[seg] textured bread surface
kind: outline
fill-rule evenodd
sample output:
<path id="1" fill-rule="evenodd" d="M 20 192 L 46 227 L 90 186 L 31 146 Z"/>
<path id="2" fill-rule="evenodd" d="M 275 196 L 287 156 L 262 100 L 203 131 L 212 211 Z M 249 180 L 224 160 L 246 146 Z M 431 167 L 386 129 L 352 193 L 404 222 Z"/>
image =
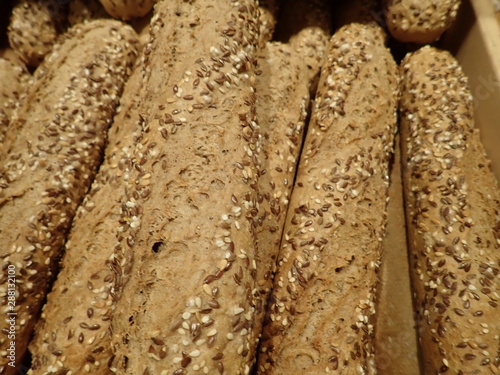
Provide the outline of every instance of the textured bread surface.
<path id="1" fill-rule="evenodd" d="M 141 17 L 145 15 L 152 9 L 155 2 L 154 0 L 99 0 L 102 5 L 108 14 L 115 18 L 124 20 L 128 20 L 132 18 Z"/>
<path id="2" fill-rule="evenodd" d="M 473 114 L 473 102 L 464 73 L 458 63 L 448 52 L 425 47 L 405 58 L 401 64 L 402 86 L 401 90 L 400 117 L 402 127 L 404 178 L 407 222 L 411 255 L 411 264 L 424 369 L 425 374 L 500 374 L 500 309 L 499 305 L 500 267 L 500 192 L 474 125 Z"/>
<path id="3" fill-rule="evenodd" d="M 7 58 L 0 57 L 0 80 L 1 84 L 0 89 L 0 146 L 4 141 L 5 133 L 16 108 L 19 107 L 20 102 L 27 88 L 30 76 L 23 64 Z"/>
<path id="4" fill-rule="evenodd" d="M 374 304 L 376 276 L 386 218 L 387 180 L 389 159 L 392 151 L 396 120 L 397 90 L 397 67 L 385 45 L 383 31 L 376 25 L 351 24 L 340 29 L 331 39 L 327 58 L 323 67 L 313 108 L 312 116 L 302 153 L 287 215 L 267 319 L 263 334 L 257 370 L 259 374 L 316 374 L 328 372 L 343 374 L 357 374 L 374 373 L 372 316 L 375 310 Z"/>
<path id="5" fill-rule="evenodd" d="M 118 225 L 122 208 L 120 198 L 132 167 L 133 150 L 141 145 L 136 143 L 142 131 L 140 118 L 135 110 L 139 103 L 142 92 L 142 59 L 138 59 L 134 71 L 126 83 L 117 112 L 108 133 L 108 143 L 105 149 L 105 156 L 89 192 L 77 210 L 67 241 L 61 270 L 48 297 L 40 319 L 35 329 L 35 335 L 29 346 L 33 363 L 29 374 L 36 375 L 56 371 L 77 373 L 112 374 L 109 365 L 113 355 L 111 349 L 109 329 L 112 316 L 112 308 L 110 304 L 114 302 L 112 291 L 115 279 L 111 264 L 113 248 L 119 234 Z"/>
<path id="6" fill-rule="evenodd" d="M 21 360 L 50 284 L 54 277 L 67 233 L 78 205 L 89 188 L 101 159 L 107 128 L 111 120 L 125 81 L 128 76 L 136 54 L 137 37 L 131 28 L 116 21 L 95 21 L 70 30 L 35 73 L 33 82 L 22 105 L 18 110 L 15 120 L 10 123 L 2 151 L 5 156 L 0 165 L 0 242 L 2 246 L 1 258 L 6 266 L 15 265 L 17 301 L 12 311 L 7 303 L 7 274 L 2 275 L 0 282 L 2 313 L 4 317 L 8 311 L 16 313 L 16 361 Z M 0 374 L 10 374 L 17 371 L 6 364 L 7 360 L 2 352 Z M 3 335 L 0 339 L 0 347 L 3 353 L 10 341 Z M 1 323 L 2 330 L 11 327 L 3 317 Z"/>
<path id="7" fill-rule="evenodd" d="M 443 32 L 447 30 L 455 19 L 462 0 L 444 0 L 440 1 L 424 0 L 383 0 L 386 25 L 392 36 L 402 42 L 410 42 L 422 44 L 431 43 L 439 39 Z"/>
<path id="8" fill-rule="evenodd" d="M 254 330 L 254 314 L 263 307 L 260 296 L 254 294 L 256 287 L 256 227 L 259 212 L 257 190 L 258 177 L 261 172 L 259 127 L 255 120 L 254 68 L 258 41 L 258 8 L 253 1 L 225 1 L 216 3 L 206 0 L 190 4 L 180 1 L 161 1 L 156 4 L 151 26 L 151 43 L 146 47 L 145 86 L 146 94 L 138 110 L 144 117 L 141 144 L 149 151 L 137 159 L 124 200 L 122 235 L 113 255 L 117 280 L 114 292 L 118 299 L 112 323 L 112 341 L 117 354 L 112 366 L 118 374 L 183 374 L 196 371 L 204 373 L 249 373 L 252 359 L 248 357 L 258 335 Z"/>
<path id="9" fill-rule="evenodd" d="M 8 36 L 10 45 L 27 65 L 34 67 L 38 66 L 46 55 L 51 51 L 58 36 L 64 29 L 64 13 L 58 3 L 52 4 L 48 2 L 41 1 L 19 0 L 15 5 L 12 11 L 10 22 L 8 29 Z M 55 7 L 50 6 L 55 4 Z"/>
<path id="10" fill-rule="evenodd" d="M 269 42 L 258 56 L 258 74 L 256 84 L 258 95 L 256 110 L 262 134 L 262 170 L 267 171 L 259 177 L 259 214 L 256 234 L 258 243 L 257 270 L 257 289 L 265 304 L 270 293 L 286 215 L 303 138 L 306 119 L 310 110 L 310 92 L 315 78 L 319 73 L 324 57 L 328 40 L 327 31 L 312 30 L 305 28 L 293 43 Z M 260 332 L 264 316 L 264 309 L 260 309 L 261 314 L 255 317 L 256 331 Z M 314 59 L 315 63 L 310 63 Z"/>

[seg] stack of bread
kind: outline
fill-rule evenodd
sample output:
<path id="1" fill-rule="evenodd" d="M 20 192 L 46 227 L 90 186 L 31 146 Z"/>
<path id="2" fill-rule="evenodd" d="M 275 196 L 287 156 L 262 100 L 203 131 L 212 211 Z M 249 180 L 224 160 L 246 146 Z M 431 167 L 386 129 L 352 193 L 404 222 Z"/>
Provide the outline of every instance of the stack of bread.
<path id="1" fill-rule="evenodd" d="M 474 103 L 465 73 L 451 53 L 428 44 L 439 40 L 457 17 L 461 1 L 357 0 L 352 2 L 253 0 L 158 0 L 32 1 L 10 1 L 10 17 L 0 55 L 0 183 L 1 305 L 0 374 L 115 374 L 146 375 L 231 374 L 500 374 L 500 191 L 474 124 Z"/>

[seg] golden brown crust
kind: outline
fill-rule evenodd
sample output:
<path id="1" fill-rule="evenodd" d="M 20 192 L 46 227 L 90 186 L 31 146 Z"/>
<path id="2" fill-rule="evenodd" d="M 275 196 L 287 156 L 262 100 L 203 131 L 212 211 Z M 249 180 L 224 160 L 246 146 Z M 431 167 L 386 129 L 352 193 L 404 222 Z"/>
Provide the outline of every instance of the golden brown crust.
<path id="1" fill-rule="evenodd" d="M 44 299 L 55 273 L 65 239 L 76 209 L 89 187 L 101 158 L 107 127 L 110 122 L 125 80 L 135 59 L 137 38 L 131 28 L 116 21 L 97 21 L 71 29 L 37 70 L 24 102 L 17 112 L 15 120 L 11 122 L 2 151 L 7 156 L 0 165 L 0 240 L 4 265 L 15 265 L 17 299 L 13 310 L 16 314 L 16 364 L 21 360 Z M 6 294 L 8 281 L 5 273 L 1 277 L 2 313 L 6 314 L 9 308 Z M 6 366 L 6 357 L 2 356 L 0 365 L 5 374 L 11 374 L 14 369 Z M 3 335 L 0 339 L 0 347 L 3 352 L 9 341 Z M 2 319 L 2 329 L 9 329 L 10 325 Z"/>
<path id="2" fill-rule="evenodd" d="M 425 373 L 434 374 L 456 373 L 461 374 L 498 374 L 500 370 L 499 308 L 500 264 L 500 193 L 494 176 L 488 167 L 489 163 L 474 126 L 472 97 L 467 85 L 467 80 L 457 61 L 447 52 L 425 47 L 405 58 L 401 64 L 402 92 L 400 105 L 403 147 L 404 178 L 412 272 Z"/>
<path id="3" fill-rule="evenodd" d="M 343 28 L 334 35 L 330 43 L 328 57 L 323 68 L 311 119 L 288 211 L 269 310 L 269 316 L 264 329 L 258 367 L 258 374 L 316 374 L 328 372 L 347 374 L 373 373 L 373 330 L 371 319 L 374 312 L 374 298 L 377 265 L 384 233 L 388 166 L 396 123 L 397 73 L 396 65 L 384 44 L 383 31 L 377 26 L 352 24 Z"/>
<path id="4" fill-rule="evenodd" d="M 384 14 L 387 27 L 392 36 L 402 42 L 410 42 L 422 44 L 431 43 L 439 39 L 443 32 L 447 30 L 455 19 L 462 0 L 454 0 L 432 1 L 424 0 L 420 1 L 410 0 L 384 0 Z"/>

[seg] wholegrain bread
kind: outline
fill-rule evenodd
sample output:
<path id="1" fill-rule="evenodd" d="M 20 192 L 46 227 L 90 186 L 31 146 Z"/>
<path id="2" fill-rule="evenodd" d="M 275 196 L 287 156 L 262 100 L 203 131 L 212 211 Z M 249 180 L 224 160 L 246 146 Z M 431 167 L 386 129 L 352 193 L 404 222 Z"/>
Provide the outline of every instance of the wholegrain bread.
<path id="1" fill-rule="evenodd" d="M 115 18 L 125 20 L 129 20 L 137 17 L 141 17 L 147 14 L 153 7 L 155 0 L 99 0 L 102 5 L 108 14 Z"/>
<path id="2" fill-rule="evenodd" d="M 381 28 L 374 25 L 351 24 L 340 29 L 330 40 L 328 56 L 323 68 L 308 130 L 287 215 L 268 314 L 262 337 L 257 374 L 317 374 L 327 372 L 350 374 L 374 373 L 372 317 L 375 311 L 374 301 L 377 269 L 381 248 L 381 240 L 384 234 L 388 167 L 396 121 L 397 87 L 397 72 L 396 65 L 384 44 L 385 37 Z"/>
<path id="3" fill-rule="evenodd" d="M 266 172 L 259 177 L 259 216 L 257 220 L 258 226 L 256 231 L 257 243 L 256 271 L 257 291 L 265 304 L 270 292 L 284 224 L 303 138 L 306 120 L 310 110 L 310 92 L 323 61 L 329 36 L 327 29 L 316 28 L 304 28 L 292 43 L 270 42 L 261 51 L 258 58 L 258 74 L 256 84 L 257 99 L 256 108 L 262 135 L 262 170 Z M 255 316 L 255 331 L 260 333 L 264 317 L 264 309 L 256 309 L 262 313 Z"/>
<path id="4" fill-rule="evenodd" d="M 32 357 L 32 365 L 29 375 L 45 374 L 51 371 L 100 374 L 112 374 L 109 365 L 113 355 L 111 348 L 109 331 L 112 312 L 114 273 L 110 266 L 113 247 L 119 234 L 117 224 L 120 219 L 121 205 L 120 197 L 132 168 L 133 152 L 142 133 L 141 122 L 136 110 L 142 94 L 142 75 L 143 59 L 140 58 L 125 86 L 116 115 L 108 133 L 108 143 L 105 149 L 105 156 L 89 192 L 77 210 L 67 242 L 61 270 L 48 297 L 29 347 Z"/>
<path id="5" fill-rule="evenodd" d="M 424 370 L 425 374 L 500 374 L 500 322 L 499 318 L 500 256 L 500 192 L 474 125 L 473 114 L 473 100 L 462 69 L 450 53 L 427 46 L 405 57 L 401 64 L 402 85 L 401 89 L 400 118 L 402 130 L 406 214 L 411 254 L 411 265 Z"/>
<path id="6" fill-rule="evenodd" d="M 10 45 L 27 65 L 37 67 L 41 62 L 46 54 L 51 51 L 57 38 L 64 30 L 64 25 L 65 13 L 62 7 L 57 2 L 52 3 L 37 0 L 33 1 L 29 0 L 19 0 L 13 8 L 8 29 L 8 37 Z"/>
<path id="7" fill-rule="evenodd" d="M 456 17 L 462 0 L 452 0 L 436 1 L 424 0 L 420 1 L 412 0 L 383 0 L 384 8 L 383 13 L 385 17 L 386 26 L 393 37 L 402 42 L 410 42 L 422 44 L 430 43 L 435 41 L 449 28 Z"/>
<path id="8" fill-rule="evenodd" d="M 30 76 L 25 67 L 24 64 L 0 57 L 0 81 L 2 84 L 0 87 L 0 144 L 4 143 L 4 137 L 9 123 L 13 115 L 15 110 L 19 105 L 24 93 L 27 88 Z"/>
<path id="9" fill-rule="evenodd" d="M 11 123 L 1 152 L 8 157 L 0 163 L 0 240 L 4 265 L 15 267 L 17 301 L 13 307 L 7 305 L 7 273 L 1 276 L 2 315 L 9 311 L 15 313 L 16 349 L 15 365 L 20 363 L 50 284 L 54 277 L 65 239 L 76 209 L 90 185 L 101 159 L 107 128 L 110 122 L 121 91 L 136 56 L 137 37 L 131 28 L 116 21 L 95 21 L 71 29 L 37 70 L 22 106 L 18 110 L 15 120 Z M 1 353 L 0 374 L 18 373 L 4 354 L 9 342 L 6 336 L 1 336 L 0 341 Z M 2 330 L 7 330 L 12 326 L 5 320 L 1 320 Z"/>
<path id="10" fill-rule="evenodd" d="M 256 219 L 259 213 L 257 187 L 260 170 L 260 147 L 259 127 L 255 119 L 254 67 L 258 40 L 258 10 L 255 1 L 219 2 L 205 0 L 190 4 L 180 1 L 164 0 L 156 4 L 151 26 L 151 41 L 146 48 L 147 56 L 144 85 L 147 93 L 138 111 L 143 117 L 144 132 L 140 142 L 148 153 L 136 154 L 137 162 L 126 190 L 120 241 L 115 249 L 114 262 L 117 280 L 113 293 L 118 298 L 111 326 L 113 348 L 116 355 L 112 370 L 122 374 L 184 374 L 189 372 L 242 374 L 250 371 L 250 349 L 256 342 L 258 336 L 254 330 L 255 309 L 263 308 L 255 291 Z M 233 333 L 233 323 L 238 319 L 238 332 Z"/>

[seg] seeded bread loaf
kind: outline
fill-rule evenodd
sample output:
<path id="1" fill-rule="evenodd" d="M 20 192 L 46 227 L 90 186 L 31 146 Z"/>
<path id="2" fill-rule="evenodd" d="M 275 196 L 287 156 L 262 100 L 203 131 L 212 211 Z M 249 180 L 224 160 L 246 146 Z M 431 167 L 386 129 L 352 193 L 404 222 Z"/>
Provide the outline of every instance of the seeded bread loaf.
<path id="1" fill-rule="evenodd" d="M 258 63 L 259 72 L 256 83 L 257 99 L 256 108 L 262 135 L 262 170 L 267 171 L 259 177 L 259 210 L 258 225 L 256 233 L 258 244 L 256 279 L 257 283 L 257 293 L 262 296 L 263 303 L 266 303 L 271 289 L 276 260 L 279 252 L 281 238 L 304 132 L 305 124 L 310 108 L 310 92 L 314 77 L 318 75 L 325 53 L 328 37 L 328 30 L 306 28 L 300 32 L 294 43 L 268 42 L 259 54 Z M 262 313 L 255 318 L 257 332 L 261 331 L 264 318 L 264 309 L 257 309 Z M 314 57 L 316 63 L 311 65 Z"/>
<path id="2" fill-rule="evenodd" d="M 125 182 L 133 167 L 132 155 L 142 131 L 140 119 L 136 111 L 142 92 L 142 59 L 138 59 L 133 73 L 126 83 L 117 112 L 108 133 L 108 143 L 105 149 L 105 156 L 89 192 L 77 211 L 69 234 L 61 269 L 44 306 L 41 317 L 35 329 L 35 335 L 29 346 L 32 357 L 32 365 L 29 375 L 47 374 L 50 370 L 63 372 L 102 374 L 111 374 L 109 363 L 112 358 L 109 330 L 114 300 L 112 290 L 115 280 L 110 261 L 113 248 L 119 234 L 117 227 L 121 210 L 120 192 L 124 190 Z"/>
<path id="3" fill-rule="evenodd" d="M 5 265 L 14 265 L 16 272 L 16 285 L 17 299 L 14 306 L 7 304 L 7 274 L 1 275 L 0 290 L 3 317 L 9 312 L 16 313 L 16 364 L 20 363 L 46 294 L 54 277 L 65 239 L 76 209 L 90 185 L 100 161 L 106 135 L 106 130 L 112 118 L 123 84 L 129 73 L 136 54 L 137 37 L 131 28 L 116 21 L 95 21 L 71 29 L 37 70 L 24 102 L 11 124 L 2 150 L 7 157 L 0 164 L 0 241 L 3 250 L 0 255 Z M 8 361 L 4 353 L 10 341 L 3 335 L 0 339 L 1 356 L 0 374 L 17 374 L 15 369 L 7 365 Z M 2 319 L 1 324 L 2 330 L 9 329 L 11 325 Z"/>
<path id="4" fill-rule="evenodd" d="M 88 21 L 100 18 L 108 18 L 109 16 L 102 5 L 98 0 L 72 0 L 69 4 L 68 20 L 71 25 Z"/>
<path id="5" fill-rule="evenodd" d="M 448 0 L 438 1 L 424 0 L 420 1 L 412 0 L 383 0 L 386 26 L 393 37 L 402 42 L 410 42 L 422 44 L 430 43 L 435 41 L 449 28 L 456 17 L 462 0 Z"/>
<path id="6" fill-rule="evenodd" d="M 425 374 L 500 374 L 500 295 L 500 192 L 474 125 L 472 97 L 467 85 L 467 80 L 457 61 L 448 53 L 427 46 L 408 56 L 401 63 L 402 86 L 400 108 L 403 143 L 403 158 L 407 224 L 411 254 L 411 263 L 422 354 Z"/>
<path id="7" fill-rule="evenodd" d="M 308 130 L 287 215 L 267 319 L 264 329 L 257 370 L 259 374 L 318 374 L 328 372 L 347 374 L 374 373 L 373 342 L 373 322 L 376 273 L 386 218 L 387 178 L 389 158 L 393 148 L 393 138 L 396 122 L 397 90 L 397 69 L 390 53 L 384 44 L 385 37 L 381 28 L 374 25 L 351 24 L 340 29 L 331 39 L 327 59 L 323 68 Z"/>
<path id="8" fill-rule="evenodd" d="M 19 105 L 20 101 L 23 96 L 24 92 L 27 88 L 30 75 L 27 71 L 23 63 L 16 63 L 8 59 L 0 57 L 0 130 L 0 146 L 4 141 L 4 137 L 9 123 L 15 110 Z"/>
<path id="9" fill-rule="evenodd" d="M 39 65 L 46 54 L 50 52 L 59 34 L 63 33 L 64 27 L 64 12 L 62 7 L 57 2 L 52 3 L 36 0 L 19 0 L 15 5 L 12 11 L 10 23 L 8 27 L 8 36 L 10 45 L 19 55 L 26 64 L 30 66 L 35 67 Z"/>
<path id="10" fill-rule="evenodd" d="M 136 154 L 137 160 L 126 191 L 120 241 L 116 248 L 113 264 L 118 277 L 114 292 L 118 299 L 112 322 L 112 337 L 115 353 L 114 370 L 121 374 L 182 374 L 195 372 L 241 374 L 250 372 L 250 348 L 256 344 L 258 334 L 254 330 L 255 309 L 263 309 L 260 296 L 255 295 L 256 229 L 259 212 L 257 189 L 258 177 L 261 173 L 259 125 L 255 121 L 254 67 L 258 40 L 258 10 L 255 1 L 220 1 L 202 0 L 192 4 L 181 1 L 163 0 L 156 4 L 151 26 L 151 41 L 146 48 L 145 86 L 146 94 L 138 111 L 143 117 L 143 137 L 140 142 L 149 153 Z M 237 319 L 238 332 L 232 332 Z"/>
<path id="11" fill-rule="evenodd" d="M 99 0 L 106 11 L 110 15 L 115 18 L 125 20 L 129 20 L 132 18 L 141 17 L 147 14 L 153 7 L 155 0 Z"/>

